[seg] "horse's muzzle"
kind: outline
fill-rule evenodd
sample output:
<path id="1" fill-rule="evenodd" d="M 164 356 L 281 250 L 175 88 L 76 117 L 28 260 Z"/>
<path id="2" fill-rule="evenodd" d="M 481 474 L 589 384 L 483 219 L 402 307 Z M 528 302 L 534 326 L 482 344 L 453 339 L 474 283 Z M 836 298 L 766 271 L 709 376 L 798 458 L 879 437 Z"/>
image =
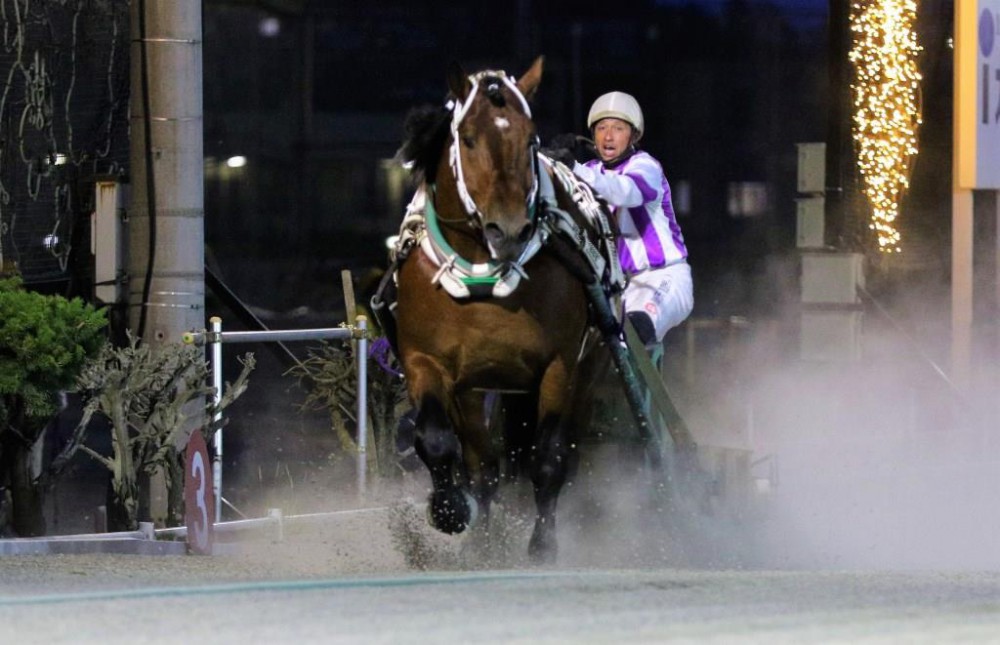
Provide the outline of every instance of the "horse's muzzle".
<path id="1" fill-rule="evenodd" d="M 484 237 L 493 259 L 500 261 L 512 262 L 519 259 L 527 243 L 531 238 L 534 228 L 531 222 L 526 221 L 513 224 L 491 222 L 484 224 Z"/>

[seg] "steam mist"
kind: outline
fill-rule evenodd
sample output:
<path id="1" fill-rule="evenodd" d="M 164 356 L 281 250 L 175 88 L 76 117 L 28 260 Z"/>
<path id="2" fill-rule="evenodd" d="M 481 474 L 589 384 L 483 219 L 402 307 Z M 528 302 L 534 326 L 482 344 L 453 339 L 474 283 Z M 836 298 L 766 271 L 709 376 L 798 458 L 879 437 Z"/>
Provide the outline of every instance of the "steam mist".
<path id="1" fill-rule="evenodd" d="M 950 337 L 945 320 L 923 317 L 902 323 L 869 310 L 864 319 L 861 360 L 806 362 L 792 356 L 784 360 L 762 360 L 775 354 L 757 346 L 742 373 L 752 376 L 753 423 L 748 437 L 756 459 L 771 461 L 772 469 L 755 471 L 755 476 L 771 475 L 770 492 L 758 498 L 758 514 L 743 525 L 755 547 L 749 566 L 838 569 L 995 569 L 1000 566 L 1000 548 L 998 544 L 1000 472 L 996 431 L 996 359 L 991 350 L 979 352 L 971 394 L 957 391 L 937 369 L 947 365 Z M 916 297 L 910 308 L 926 307 L 929 299 Z M 906 330 L 921 330 L 919 342 Z M 907 310 L 907 303 L 897 303 L 897 309 Z"/>
<path id="2" fill-rule="evenodd" d="M 686 514 L 663 527 L 644 518 L 642 487 L 648 484 L 618 463 L 590 475 L 587 494 L 570 490 L 560 505 L 560 518 L 581 518 L 571 534 L 562 540 L 561 562 L 576 564 L 663 564 L 671 566 L 844 570 L 994 570 L 1000 568 L 1000 440 L 997 436 L 998 362 L 994 347 L 979 347 L 973 366 L 973 383 L 968 392 L 959 391 L 948 379 L 950 340 L 946 307 L 933 309 L 934 298 L 925 293 L 894 301 L 892 310 L 916 312 L 909 320 L 894 319 L 868 306 L 863 325 L 861 358 L 824 361 L 803 361 L 797 347 L 798 309 L 785 314 L 768 329 L 756 323 L 746 348 L 718 374 L 702 374 L 695 390 L 667 382 L 701 445 L 751 448 L 753 464 L 747 497 L 707 514 Z M 695 365 L 702 372 L 710 372 L 722 358 L 716 354 Z M 684 361 L 683 341 L 668 354 L 668 360 Z"/>
<path id="3" fill-rule="evenodd" d="M 922 390 L 912 386 L 913 365 L 866 366 L 858 365 L 803 367 L 792 381 L 787 375 L 771 375 L 762 389 L 757 405 L 772 406 L 760 431 L 758 447 L 777 458 L 779 478 L 767 503 L 761 544 L 764 562 L 774 566 L 838 568 L 919 569 L 979 569 L 1000 567 L 1000 547 L 995 539 L 1000 525 L 996 494 L 1000 480 L 993 429 L 980 413 L 986 402 L 957 400 L 940 385 Z"/>
<path id="4" fill-rule="evenodd" d="M 773 334 L 760 324 L 746 334 L 747 346 L 729 363 L 714 355 L 699 362 L 695 389 L 669 384 L 700 444 L 751 449 L 749 478 L 743 492 L 730 489 L 710 510 L 685 508 L 671 518 L 649 512 L 658 505 L 640 456 L 621 443 L 595 441 L 582 446 L 579 473 L 565 489 L 559 505 L 559 566 L 655 566 L 787 569 L 983 570 L 1000 568 L 1000 501 L 1000 445 L 996 435 L 996 355 L 980 351 L 972 393 L 957 393 L 934 367 L 947 365 L 949 336 L 942 321 L 925 318 L 907 328 L 941 342 L 917 344 L 897 328 L 869 312 L 864 322 L 862 359 L 820 362 L 800 359 L 786 330 L 795 326 L 797 312 L 784 316 Z M 443 536 L 427 526 L 422 507 L 431 484 L 422 469 L 394 483 L 371 480 L 372 492 L 364 505 L 351 491 L 352 474 L 342 463 L 317 472 L 262 471 L 249 450 L 243 465 L 250 469 L 231 480 L 249 486 L 248 496 L 267 506 L 282 506 L 287 514 L 317 512 L 368 505 L 390 510 L 356 518 L 338 527 L 310 527 L 288 535 L 288 547 L 266 546 L 264 556 L 277 558 L 286 549 L 296 569 L 316 575 L 318 562 L 327 573 L 529 566 L 525 554 L 533 520 L 530 486 L 503 484 L 491 518 L 491 548 L 486 552 L 468 550 L 468 538 Z M 257 435 L 257 441 L 281 443 L 289 460 L 288 426 L 282 438 Z M 682 363 L 683 347 L 671 347 L 666 360 Z M 287 407 L 257 412 L 259 416 L 287 417 Z"/>

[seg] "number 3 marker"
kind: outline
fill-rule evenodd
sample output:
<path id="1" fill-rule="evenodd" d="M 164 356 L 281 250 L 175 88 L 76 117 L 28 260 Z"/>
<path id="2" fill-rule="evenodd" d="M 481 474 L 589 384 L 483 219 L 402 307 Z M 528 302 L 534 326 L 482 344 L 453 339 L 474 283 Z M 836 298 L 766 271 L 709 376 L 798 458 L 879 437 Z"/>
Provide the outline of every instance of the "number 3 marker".
<path id="1" fill-rule="evenodd" d="M 208 453 L 206 444 L 200 431 L 195 431 L 190 438 L 186 451 L 185 484 L 185 521 L 187 528 L 187 540 L 189 551 L 198 554 L 211 554 L 213 543 L 213 524 L 211 520 L 214 516 L 214 498 L 210 492 L 207 493 L 210 479 L 207 475 Z"/>

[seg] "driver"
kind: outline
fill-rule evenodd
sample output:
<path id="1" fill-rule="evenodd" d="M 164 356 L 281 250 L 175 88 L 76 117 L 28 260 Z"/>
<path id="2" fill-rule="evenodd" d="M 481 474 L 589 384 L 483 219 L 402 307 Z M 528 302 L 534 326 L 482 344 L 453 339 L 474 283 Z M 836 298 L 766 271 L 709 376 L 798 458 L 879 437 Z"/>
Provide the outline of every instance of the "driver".
<path id="1" fill-rule="evenodd" d="M 687 262 L 688 251 L 672 205 L 670 188 L 659 161 L 636 146 L 644 132 L 643 112 L 635 98 L 625 92 L 615 91 L 597 97 L 590 109 L 587 122 L 599 158 L 580 164 L 570 149 L 561 147 L 544 151 L 550 156 L 564 163 L 580 178 L 592 187 L 613 209 L 621 234 L 616 244 L 623 271 L 630 277 L 623 295 L 624 309 L 644 344 L 648 346 L 661 342 L 667 331 L 683 322 L 691 313 L 693 306 L 693 286 L 690 267 Z"/>

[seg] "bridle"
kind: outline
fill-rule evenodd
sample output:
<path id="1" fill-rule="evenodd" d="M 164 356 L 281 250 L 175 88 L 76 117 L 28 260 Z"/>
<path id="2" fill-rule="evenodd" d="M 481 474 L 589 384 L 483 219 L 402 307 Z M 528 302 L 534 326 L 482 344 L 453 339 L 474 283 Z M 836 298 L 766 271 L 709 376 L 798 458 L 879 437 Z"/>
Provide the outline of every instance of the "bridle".
<path id="1" fill-rule="evenodd" d="M 466 184 L 460 148 L 459 126 L 469 111 L 477 95 L 481 81 L 487 80 L 486 90 L 488 94 L 499 92 L 501 83 L 511 90 L 519 101 L 525 115 L 530 119 L 532 115 L 527 99 L 518 88 L 513 78 L 501 70 L 485 70 L 467 77 L 470 84 L 470 89 L 464 101 L 449 100 L 446 106 L 452 113 L 450 131 L 452 140 L 449 150 L 449 160 L 458 194 L 471 223 L 482 229 L 484 216 L 470 193 Z M 537 136 L 531 141 L 529 154 L 532 166 L 532 186 L 525 201 L 530 220 L 534 223 L 536 219 L 539 171 L 537 158 L 538 140 Z"/>
<path id="2" fill-rule="evenodd" d="M 620 291 L 620 271 L 615 253 L 613 236 L 600 206 L 589 190 L 565 168 L 558 169 L 552 160 L 539 154 L 537 136 L 530 143 L 532 184 L 525 201 L 533 231 L 516 260 L 509 261 L 489 260 L 475 263 L 464 258 L 452 247 L 442 229 L 442 224 L 449 225 L 463 221 L 476 228 L 484 229 L 484 217 L 468 190 L 460 152 L 459 126 L 469 111 L 483 81 L 489 98 L 506 86 L 516 96 L 526 116 L 531 119 L 531 112 L 526 99 L 511 78 L 501 71 L 483 71 L 467 77 L 471 87 L 464 101 L 450 100 L 445 106 L 451 113 L 449 160 L 458 194 L 466 212 L 466 218 L 442 219 L 435 207 L 435 185 L 431 184 L 416 192 L 407 210 L 394 251 L 394 262 L 407 256 L 412 248 L 418 247 L 437 269 L 431 281 L 456 299 L 475 297 L 504 298 L 513 293 L 527 273 L 524 267 L 547 243 L 553 234 L 564 235 L 577 244 L 595 276 L 604 276 L 606 264 L 599 249 L 589 242 L 587 236 L 568 213 L 559 209 L 550 171 L 556 175 L 583 214 L 596 228 L 612 262 L 611 278 L 612 290 Z"/>

